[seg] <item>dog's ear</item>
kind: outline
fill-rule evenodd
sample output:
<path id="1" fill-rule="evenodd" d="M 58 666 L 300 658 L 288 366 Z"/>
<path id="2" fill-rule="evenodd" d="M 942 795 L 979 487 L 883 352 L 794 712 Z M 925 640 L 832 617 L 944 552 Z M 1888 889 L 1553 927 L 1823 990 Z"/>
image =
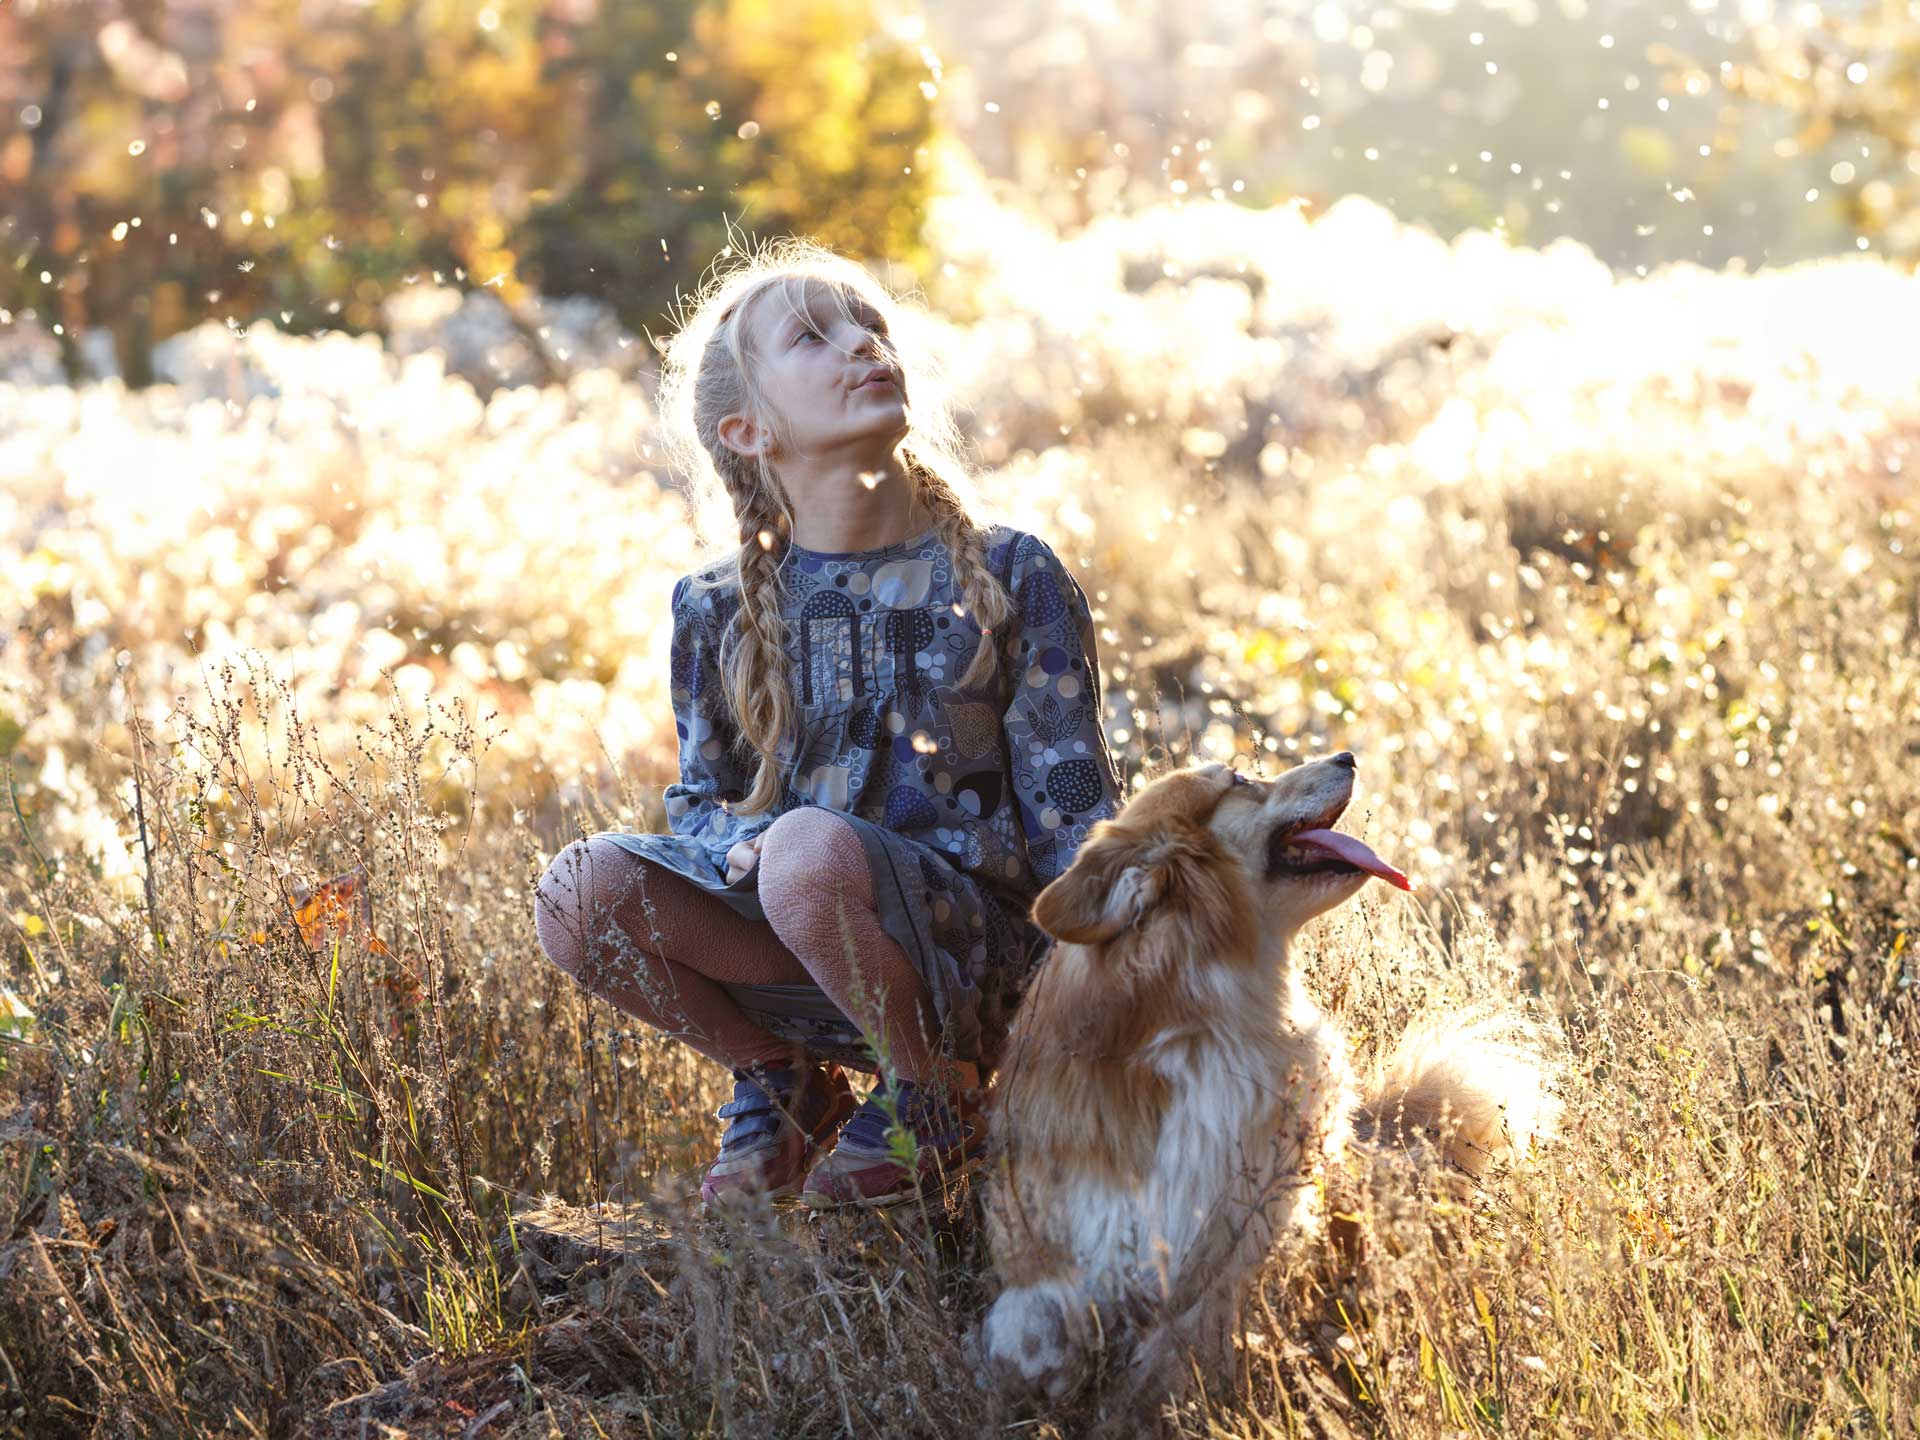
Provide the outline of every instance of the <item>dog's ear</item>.
<path id="1" fill-rule="evenodd" d="M 1121 830 L 1092 836 L 1080 848 L 1068 870 L 1039 891 L 1031 911 L 1033 922 L 1055 940 L 1083 944 L 1103 944 L 1139 922 L 1164 896 L 1165 868 L 1147 862 L 1141 840 Z"/>

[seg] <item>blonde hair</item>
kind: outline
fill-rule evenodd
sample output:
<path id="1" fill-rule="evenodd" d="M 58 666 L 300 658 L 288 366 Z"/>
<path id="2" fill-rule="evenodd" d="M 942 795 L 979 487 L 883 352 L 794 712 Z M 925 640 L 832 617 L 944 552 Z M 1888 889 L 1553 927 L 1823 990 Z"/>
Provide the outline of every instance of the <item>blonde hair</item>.
<path id="1" fill-rule="evenodd" d="M 862 266 L 802 237 L 782 237 L 724 270 L 717 265 L 703 282 L 673 338 L 663 348 L 658 401 L 669 462 L 687 477 L 690 517 L 705 554 L 690 574 L 690 585 L 703 589 L 736 583 L 741 598 L 732 624 L 721 638 L 720 674 L 735 721 L 735 750 L 745 763 L 757 763 L 750 792 L 732 808 L 739 814 L 771 809 L 781 797 L 787 743 L 795 738 L 796 711 L 786 668 L 783 560 L 792 541 L 792 502 L 764 453 L 741 455 L 721 441 L 719 424 L 729 414 L 746 413 L 770 429 L 783 449 L 790 442 L 789 420 L 768 403 L 754 373 L 755 346 L 750 321 L 761 298 L 776 294 L 799 314 L 809 291 L 826 291 L 846 319 L 857 324 L 848 297 L 858 296 L 885 320 L 886 334 L 876 337 L 877 358 L 904 376 L 909 429 L 896 448 L 901 463 L 950 554 L 965 609 L 985 633 L 957 686 L 968 689 L 997 678 L 1014 598 L 986 564 L 985 533 L 946 383 L 925 340 L 923 316 L 894 299 Z"/>

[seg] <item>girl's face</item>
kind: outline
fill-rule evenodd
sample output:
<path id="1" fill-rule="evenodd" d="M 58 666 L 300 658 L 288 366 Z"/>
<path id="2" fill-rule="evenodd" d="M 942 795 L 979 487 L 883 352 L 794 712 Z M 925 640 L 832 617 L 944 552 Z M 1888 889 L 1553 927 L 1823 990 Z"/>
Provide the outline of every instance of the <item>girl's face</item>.
<path id="1" fill-rule="evenodd" d="M 857 294 L 846 294 L 846 316 L 822 282 L 812 281 L 805 284 L 805 307 L 796 309 L 802 287 L 775 285 L 757 298 L 748 319 L 755 339 L 750 351 L 756 379 L 767 400 L 787 422 L 789 445 L 783 448 L 765 426 L 755 426 L 747 416 L 728 416 L 720 428 L 723 440 L 746 453 L 764 442 L 767 456 L 783 474 L 850 463 L 878 471 L 909 429 L 902 372 L 879 313 Z"/>

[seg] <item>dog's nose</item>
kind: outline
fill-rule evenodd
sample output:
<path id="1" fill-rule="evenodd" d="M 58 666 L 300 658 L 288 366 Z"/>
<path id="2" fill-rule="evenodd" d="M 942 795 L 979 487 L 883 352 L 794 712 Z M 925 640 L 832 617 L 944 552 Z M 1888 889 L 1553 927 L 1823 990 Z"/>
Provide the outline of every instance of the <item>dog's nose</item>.
<path id="1" fill-rule="evenodd" d="M 1329 762 L 1341 765 L 1351 770 L 1355 769 L 1356 763 L 1355 757 L 1352 752 L 1344 750 L 1328 757 Z"/>

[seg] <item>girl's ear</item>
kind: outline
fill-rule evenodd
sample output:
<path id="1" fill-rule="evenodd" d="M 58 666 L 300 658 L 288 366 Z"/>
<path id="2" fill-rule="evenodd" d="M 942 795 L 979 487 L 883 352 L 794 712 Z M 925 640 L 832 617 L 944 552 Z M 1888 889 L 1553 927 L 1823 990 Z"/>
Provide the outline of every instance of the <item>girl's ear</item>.
<path id="1" fill-rule="evenodd" d="M 1124 832 L 1097 836 L 1084 843 L 1066 872 L 1047 885 L 1036 897 L 1031 912 L 1033 922 L 1053 939 L 1072 943 L 1101 945 L 1139 922 L 1162 898 L 1165 883 L 1163 867 L 1144 864 L 1139 841 Z"/>
<path id="2" fill-rule="evenodd" d="M 746 456 L 765 448 L 766 438 L 763 428 L 755 424 L 752 418 L 744 413 L 735 413 L 724 417 L 719 423 L 718 432 L 723 442 L 738 454 Z"/>

